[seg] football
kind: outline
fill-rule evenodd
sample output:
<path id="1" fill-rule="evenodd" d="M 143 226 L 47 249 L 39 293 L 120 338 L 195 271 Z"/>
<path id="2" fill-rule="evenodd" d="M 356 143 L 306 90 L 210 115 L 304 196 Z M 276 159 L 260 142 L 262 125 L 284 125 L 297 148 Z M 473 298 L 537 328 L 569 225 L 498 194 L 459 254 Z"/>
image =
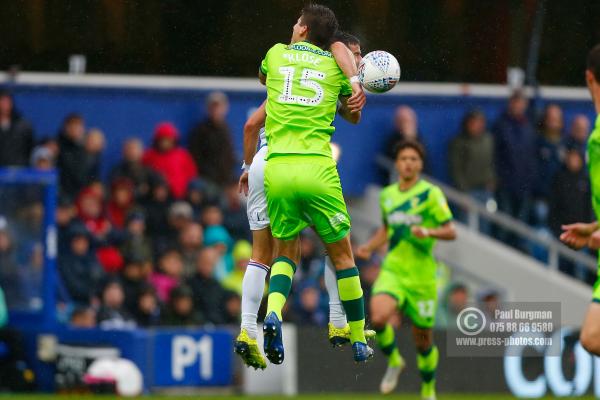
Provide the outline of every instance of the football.
<path id="1" fill-rule="evenodd" d="M 368 53 L 362 60 L 358 68 L 358 76 L 361 83 L 366 90 L 373 93 L 381 93 L 386 92 L 393 88 L 400 79 L 400 66 L 396 58 L 391 54 L 387 52 L 378 50 Z"/>

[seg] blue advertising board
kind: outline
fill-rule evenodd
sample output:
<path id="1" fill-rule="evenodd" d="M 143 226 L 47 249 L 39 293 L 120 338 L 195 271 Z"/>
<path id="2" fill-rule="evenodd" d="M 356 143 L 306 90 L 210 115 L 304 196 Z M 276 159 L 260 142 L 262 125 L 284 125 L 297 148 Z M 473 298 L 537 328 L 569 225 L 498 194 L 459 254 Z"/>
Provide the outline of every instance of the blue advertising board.
<path id="1" fill-rule="evenodd" d="M 232 353 L 231 349 L 232 337 L 229 332 L 222 330 L 217 331 L 177 330 L 155 331 L 153 347 L 153 368 L 154 378 L 153 385 L 157 387 L 184 386 L 225 386 L 232 384 Z"/>

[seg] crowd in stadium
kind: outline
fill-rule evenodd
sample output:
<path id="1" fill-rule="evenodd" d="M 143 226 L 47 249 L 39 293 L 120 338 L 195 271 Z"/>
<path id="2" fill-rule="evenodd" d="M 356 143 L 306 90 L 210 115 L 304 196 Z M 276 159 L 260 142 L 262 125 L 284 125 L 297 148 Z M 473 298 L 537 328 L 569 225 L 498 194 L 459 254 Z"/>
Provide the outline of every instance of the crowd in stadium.
<path id="1" fill-rule="evenodd" d="M 108 329 L 163 325 L 175 326 L 234 323 L 238 321 L 243 272 L 251 254 L 250 236 L 244 200 L 238 193 L 237 181 L 239 157 L 235 154 L 230 129 L 227 124 L 228 100 L 222 92 L 210 93 L 206 103 L 206 117 L 184 137 L 172 123 L 157 121 L 151 147 L 145 148 L 141 140 L 133 138 L 124 142 L 121 161 L 112 167 L 108 179 L 101 180 L 101 158 L 106 138 L 100 130 L 86 127 L 85 117 L 74 113 L 66 116 L 56 136 L 36 142 L 30 122 L 17 112 L 10 92 L 0 92 L 0 166 L 29 166 L 42 170 L 57 168 L 60 176 L 60 194 L 56 217 L 58 228 L 59 303 L 63 320 L 75 326 L 86 327 L 99 326 Z M 558 234 L 561 221 L 591 220 L 590 189 L 584 165 L 584 150 L 591 122 L 584 116 L 576 115 L 567 128 L 559 105 L 548 105 L 540 121 L 533 121 L 527 111 L 527 99 L 518 91 L 510 97 L 505 113 L 490 124 L 479 109 L 468 112 L 449 147 L 449 170 L 454 186 L 484 203 L 496 199 L 499 209 L 536 227 Z M 293 301 L 288 303 L 286 320 L 305 324 L 326 325 L 328 304 L 322 280 L 323 249 L 311 231 L 302 235 L 302 258 L 295 281 Z M 21 242 L 9 216 L 0 216 L 0 287 L 4 290 L 9 307 L 31 306 L 29 287 L 41 281 L 30 269 L 25 280 L 16 249 Z M 410 107 L 401 105 L 393 116 L 395 130 L 381 149 L 392 149 L 400 139 L 419 138 L 418 117 Z M 472 295 L 464 284 L 454 284 L 447 287 L 441 313 L 456 314 Z M 366 294 L 377 276 L 381 259 L 380 254 L 372 260 L 359 264 Z M 491 308 L 499 301 L 498 293 L 487 291 L 476 296 Z M 382 156 L 391 158 L 395 155 L 382 150 Z M 442 323 L 453 318 L 437 318 Z M 28 263 L 36 257 L 28 255 Z"/>

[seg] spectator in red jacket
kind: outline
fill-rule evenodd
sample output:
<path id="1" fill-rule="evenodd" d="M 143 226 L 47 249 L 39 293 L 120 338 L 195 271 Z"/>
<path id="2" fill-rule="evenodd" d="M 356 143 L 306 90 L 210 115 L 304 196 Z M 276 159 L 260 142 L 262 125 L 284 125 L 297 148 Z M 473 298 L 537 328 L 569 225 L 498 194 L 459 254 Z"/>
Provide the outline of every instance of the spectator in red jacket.
<path id="1" fill-rule="evenodd" d="M 198 176 L 197 168 L 193 159 L 188 151 L 178 145 L 179 133 L 176 127 L 171 122 L 162 122 L 156 127 L 153 139 L 153 146 L 145 152 L 143 159 L 143 163 L 163 175 L 167 181 L 174 198 L 179 199 L 184 198 L 189 182 Z"/>
<path id="2" fill-rule="evenodd" d="M 133 183 L 130 179 L 123 177 L 115 179 L 111 186 L 111 197 L 108 203 L 107 210 L 107 215 L 109 220 L 113 226 L 119 229 L 125 228 L 125 224 L 128 214 L 133 208 L 135 204 L 135 194 L 134 190 L 135 188 Z"/>

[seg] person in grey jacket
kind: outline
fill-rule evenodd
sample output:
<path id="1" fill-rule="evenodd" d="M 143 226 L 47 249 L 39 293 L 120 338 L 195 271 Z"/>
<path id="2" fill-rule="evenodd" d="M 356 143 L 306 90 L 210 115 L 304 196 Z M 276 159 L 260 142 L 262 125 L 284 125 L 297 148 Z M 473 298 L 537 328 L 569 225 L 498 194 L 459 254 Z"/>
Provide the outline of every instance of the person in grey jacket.
<path id="1" fill-rule="evenodd" d="M 487 131 L 485 115 L 479 110 L 475 109 L 468 112 L 463 119 L 461 131 L 451 142 L 449 150 L 450 172 L 453 183 L 456 187 L 484 204 L 493 199 L 493 194 L 496 177 L 494 159 L 494 140 L 492 135 Z M 482 225 L 482 231 L 487 231 L 486 227 Z"/>

